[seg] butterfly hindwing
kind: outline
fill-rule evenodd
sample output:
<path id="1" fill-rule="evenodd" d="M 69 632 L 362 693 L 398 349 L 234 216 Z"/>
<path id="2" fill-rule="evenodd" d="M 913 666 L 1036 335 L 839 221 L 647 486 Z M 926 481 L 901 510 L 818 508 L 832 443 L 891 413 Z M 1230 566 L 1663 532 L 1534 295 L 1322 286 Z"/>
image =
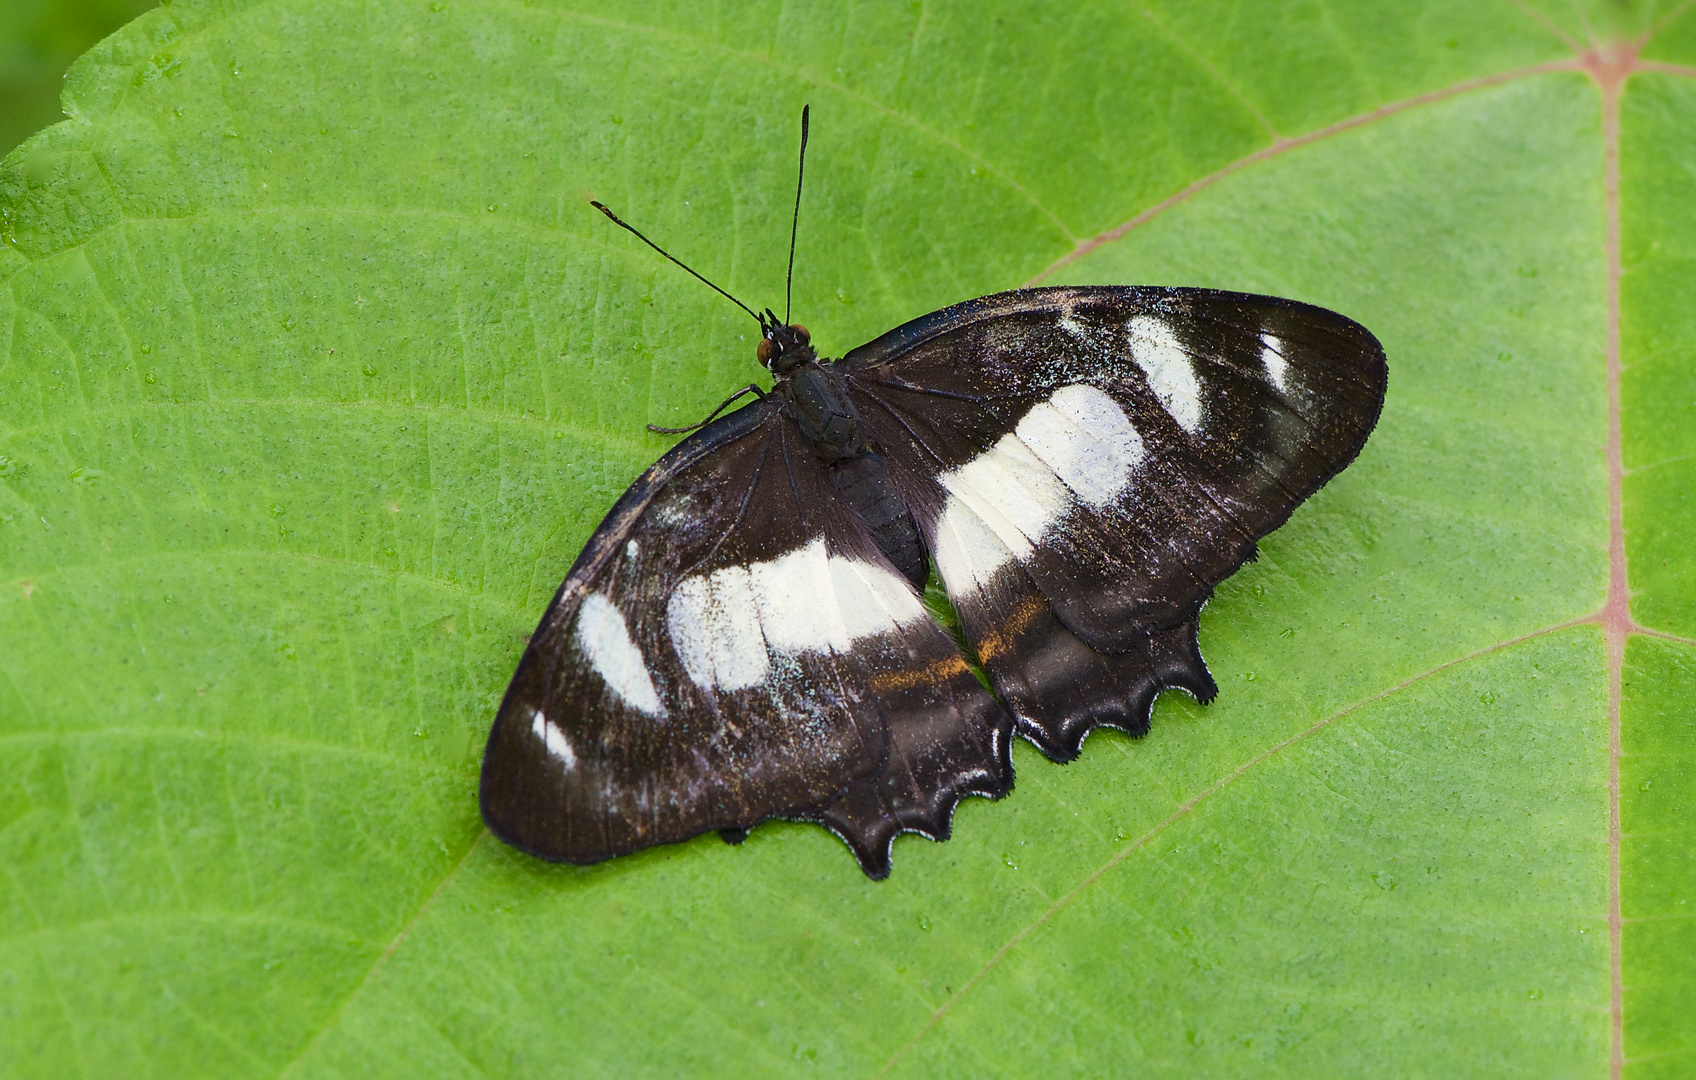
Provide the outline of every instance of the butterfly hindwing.
<path id="1" fill-rule="evenodd" d="M 1065 761 L 1075 758 L 1086 735 L 1097 726 L 1111 726 L 1139 736 L 1147 732 L 1153 700 L 1163 688 L 1182 688 L 1203 702 L 1210 701 L 1218 691 L 1198 651 L 1196 618 L 1134 638 L 1126 651 L 1111 653 L 1094 649 L 1065 626 L 1022 568 L 1011 561 L 983 582 L 972 582 L 953 599 L 964 630 L 1000 695 L 1017 719 L 1019 731 L 1054 760 Z"/>
<path id="2" fill-rule="evenodd" d="M 1195 289 L 1094 287 L 1024 290 L 982 298 L 928 315 L 850 353 L 837 366 L 932 551 L 937 570 L 993 683 L 1018 717 L 1021 730 L 1053 756 L 1067 758 L 1097 722 L 1144 731 L 1152 695 L 1163 686 L 1182 686 L 1206 700 L 1214 688 L 1195 646 L 1195 616 L 1214 586 L 1254 554 L 1254 545 L 1355 456 L 1377 419 L 1386 382 L 1382 349 L 1362 327 L 1330 312 L 1289 301 Z"/>
<path id="3" fill-rule="evenodd" d="M 591 539 L 533 635 L 495 722 L 484 764 L 481 795 L 485 820 L 501 839 L 545 858 L 583 863 L 720 829 L 734 834 L 772 816 L 821 821 L 845 836 L 869 874 L 887 873 L 889 841 L 903 829 L 943 835 L 955 800 L 967 793 L 1001 795 L 1012 782 L 1006 743 L 1012 720 L 971 674 L 950 637 L 926 615 L 911 585 L 891 566 L 838 496 L 809 444 L 770 398 L 725 417 L 674 448 L 626 493 Z"/>

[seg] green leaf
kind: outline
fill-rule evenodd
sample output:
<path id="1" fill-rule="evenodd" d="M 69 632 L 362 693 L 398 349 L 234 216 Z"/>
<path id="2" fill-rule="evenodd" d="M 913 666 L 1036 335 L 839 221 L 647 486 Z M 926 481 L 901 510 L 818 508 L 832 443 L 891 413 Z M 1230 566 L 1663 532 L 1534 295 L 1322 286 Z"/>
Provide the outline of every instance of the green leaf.
<path id="1" fill-rule="evenodd" d="M 11 1076 L 1059 1075 L 1686 1075 L 1696 1058 L 1690 1010 L 1696 733 L 1696 320 L 1688 296 L 1696 245 L 1696 12 L 1507 4 L 747 4 L 738 7 L 182 0 L 130 23 L 71 69 L 64 122 L 28 140 L 0 169 L 0 1035 Z M 962 805 L 949 843 L 899 840 L 890 881 L 868 883 L 837 840 L 814 826 L 765 824 L 737 849 L 710 837 L 584 869 L 539 864 L 486 836 L 474 800 L 481 743 L 526 635 L 601 513 L 666 443 L 642 426 L 694 421 L 755 370 L 746 317 L 606 223 L 585 201 L 598 197 L 750 303 L 781 299 L 797 114 L 812 103 L 814 138 L 796 279 L 796 314 L 835 356 L 912 315 L 1031 280 L 1195 284 L 1280 293 L 1342 310 L 1381 336 L 1392 364 L 1385 418 L 1359 461 L 1297 513 L 1207 607 L 1200 638 L 1223 691 L 1208 708 L 1168 694 L 1145 740 L 1100 733 L 1064 768 L 1020 745 L 1012 797 Z"/>

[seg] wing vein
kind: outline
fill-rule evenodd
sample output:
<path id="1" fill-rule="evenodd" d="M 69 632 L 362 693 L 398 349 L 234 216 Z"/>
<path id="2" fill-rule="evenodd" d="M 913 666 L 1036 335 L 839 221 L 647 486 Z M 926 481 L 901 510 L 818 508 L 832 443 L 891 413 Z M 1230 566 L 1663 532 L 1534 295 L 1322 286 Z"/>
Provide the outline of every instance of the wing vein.
<path id="1" fill-rule="evenodd" d="M 885 410 L 908 434 L 913 440 L 915 445 L 933 458 L 939 466 L 946 466 L 946 462 L 919 434 L 907 421 L 900 411 L 895 408 L 876 393 L 865 387 L 857 387 L 865 396 Z"/>

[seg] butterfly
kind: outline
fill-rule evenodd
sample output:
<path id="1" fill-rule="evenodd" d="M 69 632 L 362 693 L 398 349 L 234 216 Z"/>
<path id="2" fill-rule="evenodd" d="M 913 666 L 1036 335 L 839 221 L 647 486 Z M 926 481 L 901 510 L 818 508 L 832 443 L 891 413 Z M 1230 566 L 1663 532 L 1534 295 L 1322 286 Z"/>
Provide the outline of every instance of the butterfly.
<path id="1" fill-rule="evenodd" d="M 998 799 L 1012 789 L 1011 737 L 1023 736 L 1054 761 L 1073 760 L 1088 732 L 1102 725 L 1144 735 L 1156 694 L 1175 687 L 1206 703 L 1218 693 L 1198 648 L 1198 614 L 1217 584 L 1254 556 L 1257 542 L 1356 457 L 1380 416 L 1388 376 L 1383 348 L 1368 330 L 1341 315 L 1296 301 L 1198 288 L 1069 286 L 1021 289 L 965 301 L 918 318 L 832 360 L 820 359 L 804 326 L 742 306 L 762 327 L 757 356 L 774 380 L 741 408 L 711 417 L 645 471 L 614 505 L 570 569 L 524 651 L 490 733 L 479 786 L 483 820 L 502 841 L 544 859 L 585 864 L 715 831 L 734 843 L 768 818 L 819 822 L 843 839 L 869 878 L 888 876 L 893 838 L 906 831 L 946 840 L 955 805 L 968 794 Z M 933 571 L 959 619 L 954 631 L 933 617 L 922 596 Z M 600 211 L 692 274 L 690 269 L 598 203 Z"/>

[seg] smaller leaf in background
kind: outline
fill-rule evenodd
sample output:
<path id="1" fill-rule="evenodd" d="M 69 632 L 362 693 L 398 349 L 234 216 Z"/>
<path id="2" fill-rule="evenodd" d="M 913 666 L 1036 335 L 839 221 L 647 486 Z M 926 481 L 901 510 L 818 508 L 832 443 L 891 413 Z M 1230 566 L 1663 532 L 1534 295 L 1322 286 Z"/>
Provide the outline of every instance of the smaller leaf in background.
<path id="1" fill-rule="evenodd" d="M 33 132 L 63 118 L 59 95 L 66 67 L 85 50 L 132 19 L 158 5 L 150 0 L 0 0 L 0 157 L 7 155 Z"/>

